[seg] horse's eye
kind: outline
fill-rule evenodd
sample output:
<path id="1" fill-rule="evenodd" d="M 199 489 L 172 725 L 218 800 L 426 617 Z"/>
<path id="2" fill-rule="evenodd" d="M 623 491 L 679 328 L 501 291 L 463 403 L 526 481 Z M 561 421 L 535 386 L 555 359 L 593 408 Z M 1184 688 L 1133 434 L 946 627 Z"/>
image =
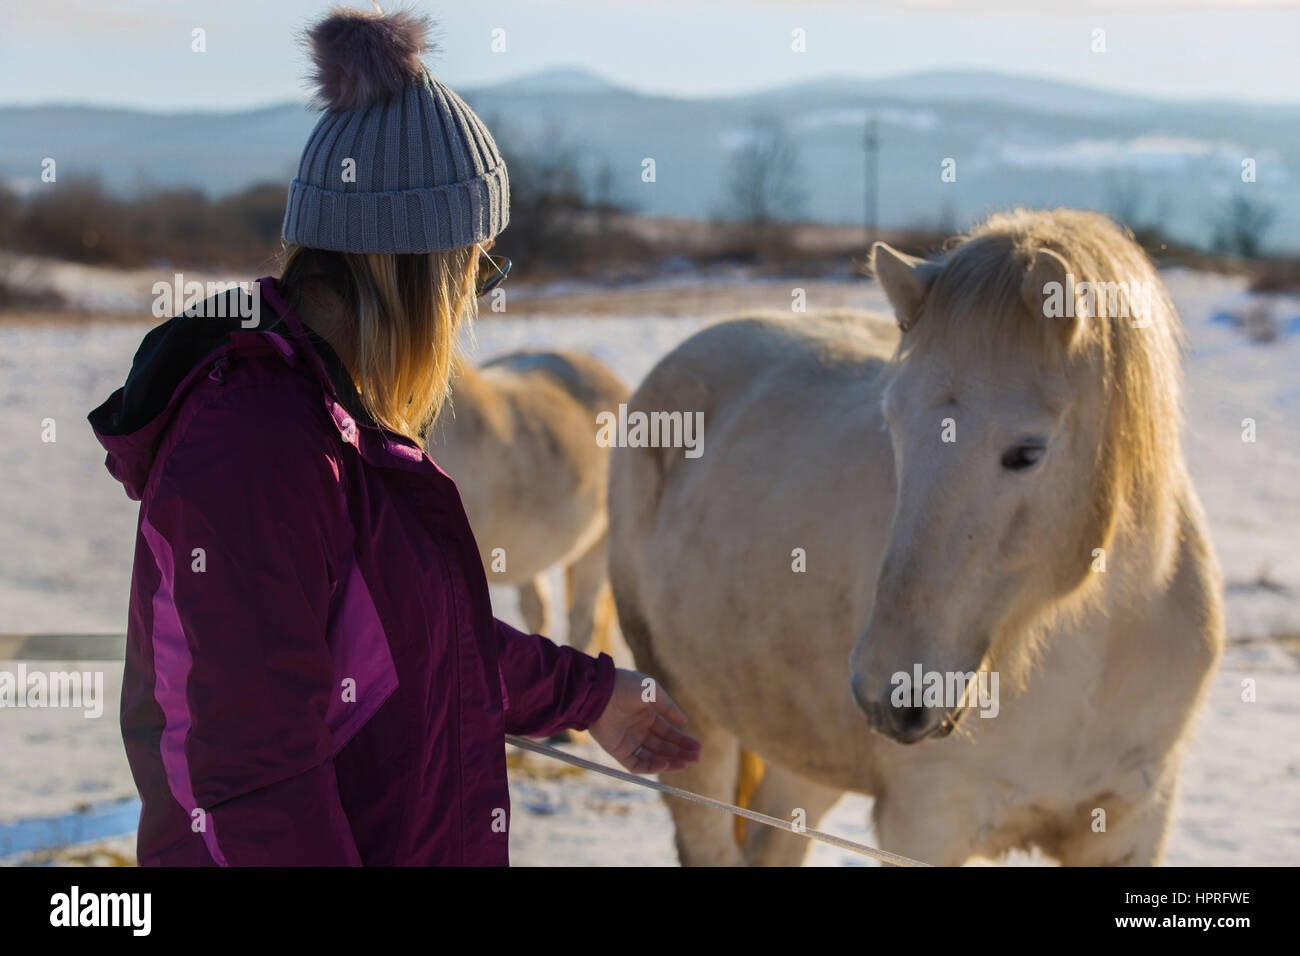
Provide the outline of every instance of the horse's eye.
<path id="1" fill-rule="evenodd" d="M 1015 471 L 1026 470 L 1036 464 L 1045 453 L 1046 449 L 1045 445 L 1034 443 L 1015 445 L 1002 454 L 1001 463 L 1005 469 Z"/>

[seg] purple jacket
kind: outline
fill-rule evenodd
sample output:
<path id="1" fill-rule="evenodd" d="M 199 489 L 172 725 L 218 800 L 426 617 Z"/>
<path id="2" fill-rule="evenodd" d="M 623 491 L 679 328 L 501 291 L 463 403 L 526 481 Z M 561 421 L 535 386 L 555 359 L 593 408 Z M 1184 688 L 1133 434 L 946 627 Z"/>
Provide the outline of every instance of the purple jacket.
<path id="1" fill-rule="evenodd" d="M 509 807 L 503 733 L 543 736 L 564 728 L 583 729 L 601 714 L 613 690 L 614 664 L 518 631 L 493 618 L 482 563 L 455 485 L 415 443 L 371 424 L 337 358 L 279 296 L 273 279 L 262 279 L 260 328 L 241 330 L 234 298 L 207 300 L 202 315 L 172 318 L 145 337 L 125 385 L 89 416 L 112 474 L 141 505 L 135 553 L 121 714 L 126 753 L 143 802 L 137 851 L 141 865 L 503 865 L 507 863 Z"/>

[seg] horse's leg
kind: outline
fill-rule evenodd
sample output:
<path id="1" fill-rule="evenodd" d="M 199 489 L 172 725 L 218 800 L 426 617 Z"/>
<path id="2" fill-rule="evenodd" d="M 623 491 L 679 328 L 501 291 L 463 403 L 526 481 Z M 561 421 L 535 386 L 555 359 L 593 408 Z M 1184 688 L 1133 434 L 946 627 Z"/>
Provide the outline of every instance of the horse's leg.
<path id="1" fill-rule="evenodd" d="M 728 803 L 734 800 L 740 761 L 740 748 L 737 738 L 687 702 L 676 700 L 692 718 L 687 731 L 703 744 L 700 759 L 681 770 L 662 774 L 659 779 L 672 786 Z M 733 816 L 727 812 L 671 796 L 664 796 L 675 825 L 675 841 L 680 863 L 684 866 L 744 866 L 744 859 L 734 837 Z"/>
<path id="2" fill-rule="evenodd" d="M 522 614 L 527 632 L 534 634 L 545 634 L 549 628 L 551 604 L 549 583 L 544 573 L 540 573 L 532 579 L 518 586 L 517 590 Z M 579 733 L 563 728 L 547 738 L 550 743 L 574 742 L 581 739 Z"/>
<path id="3" fill-rule="evenodd" d="M 958 866 L 966 862 L 976 852 L 972 841 L 978 825 L 970 810 L 971 805 L 959 795 L 954 798 L 954 789 L 940 778 L 922 774 L 889 780 L 888 786 L 876 795 L 872 812 L 880 848 L 935 866 Z"/>
<path id="4" fill-rule="evenodd" d="M 521 611 L 527 632 L 535 634 L 547 634 L 550 617 L 550 608 L 549 585 L 544 574 L 540 574 L 517 587 Z"/>
<path id="5" fill-rule="evenodd" d="M 694 698 L 672 680 L 670 670 L 663 665 L 665 642 L 656 639 L 640 607 L 639 595 L 632 574 L 620 573 L 616 564 L 611 564 L 620 628 L 638 669 L 655 679 L 689 717 L 683 729 L 703 745 L 699 759 L 680 770 L 660 774 L 661 781 L 671 786 L 729 803 L 734 802 L 740 773 L 740 747 L 737 738 L 714 720 Z M 734 837 L 733 816 L 729 813 L 665 794 L 663 798 L 673 819 L 678 857 L 682 865 L 742 866 L 745 862 Z"/>
<path id="6" fill-rule="evenodd" d="M 1173 786 L 1158 788 L 1148 800 L 1121 820 L 1107 819 L 1107 830 L 1099 832 L 1093 830 L 1093 813 L 1081 813 L 1073 825 L 1073 835 L 1060 841 L 1051 854 L 1064 866 L 1156 866 L 1162 858 L 1172 816 Z"/>
<path id="7" fill-rule="evenodd" d="M 594 656 L 602 652 L 613 654 L 610 633 L 615 615 L 612 593 L 608 582 L 606 565 L 607 547 L 607 535 L 603 535 L 567 567 L 565 574 L 569 629 L 568 643 Z"/>
<path id="8" fill-rule="evenodd" d="M 568 645 L 580 649 L 593 656 L 605 652 L 614 655 L 610 640 L 610 630 L 616 612 L 606 569 L 607 537 L 603 533 L 598 540 L 565 569 L 566 604 L 568 611 Z M 566 731 L 564 737 L 572 742 L 586 740 L 586 732 Z"/>
<path id="9" fill-rule="evenodd" d="M 817 829 L 822 818 L 843 796 L 844 791 L 810 781 L 778 766 L 765 762 L 763 775 L 750 803 L 750 809 L 794 823 L 796 811 L 803 810 L 801 820 L 806 828 Z M 744 857 L 749 865 L 764 866 L 801 866 L 812 848 L 810 839 L 750 821 L 745 821 Z"/>

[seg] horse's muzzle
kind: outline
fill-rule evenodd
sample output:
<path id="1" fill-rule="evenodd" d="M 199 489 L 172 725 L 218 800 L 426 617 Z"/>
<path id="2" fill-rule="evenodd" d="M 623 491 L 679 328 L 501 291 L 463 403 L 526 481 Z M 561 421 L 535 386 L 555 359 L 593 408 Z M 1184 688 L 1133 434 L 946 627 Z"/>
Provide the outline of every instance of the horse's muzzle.
<path id="1" fill-rule="evenodd" d="M 940 739 L 951 735 L 967 709 L 963 706 L 953 708 L 914 706 L 896 706 L 887 698 L 880 700 L 869 696 L 864 689 L 864 682 L 861 678 L 849 681 L 854 702 L 872 729 L 899 743 L 912 744 L 929 738 Z"/>

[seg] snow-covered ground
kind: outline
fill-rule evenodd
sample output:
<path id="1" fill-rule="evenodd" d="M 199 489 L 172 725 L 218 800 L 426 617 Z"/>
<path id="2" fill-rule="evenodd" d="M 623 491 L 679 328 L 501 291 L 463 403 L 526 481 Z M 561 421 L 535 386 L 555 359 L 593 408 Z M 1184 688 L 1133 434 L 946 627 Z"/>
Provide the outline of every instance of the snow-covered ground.
<path id="1" fill-rule="evenodd" d="M 1189 331 L 1186 449 L 1194 478 L 1206 506 L 1227 583 L 1228 630 L 1232 641 L 1185 763 L 1180 803 L 1167 854 L 1169 864 L 1297 864 L 1300 857 L 1300 626 L 1300 335 L 1286 334 L 1270 345 L 1255 344 L 1215 315 L 1244 307 L 1240 280 L 1176 270 L 1164 275 Z M 85 414 L 120 384 L 148 322 L 46 325 L 0 325 L 0 662 L 15 643 L 4 634 L 122 632 L 124 625 L 136 509 L 102 468 L 102 452 L 85 422 Z M 530 754 L 512 774 L 514 863 L 526 865 L 607 864 L 669 865 L 675 862 L 668 811 L 656 794 L 588 773 L 554 773 L 557 766 Z M 0 856 L 20 820 L 54 816 L 134 794 L 115 720 L 122 665 L 99 661 L 84 666 L 104 671 L 107 702 L 102 719 L 86 720 L 79 711 L 0 711 Z M 638 381 L 660 356 L 708 320 L 646 316 L 486 318 L 477 323 L 473 353 L 483 357 L 525 345 L 583 349 L 606 361 L 630 383 Z M 866 797 L 846 797 L 821 827 L 856 841 L 872 843 Z M 835 303 L 883 310 L 883 298 L 875 286 L 842 284 Z M 1300 325 L 1295 299 L 1266 300 L 1284 330 Z M 863 859 L 831 847 L 816 846 L 812 863 L 856 866 Z M 770 283 L 771 308 L 789 308 L 791 283 Z M 493 592 L 502 616 L 518 620 L 513 594 Z M 1246 677 L 1257 682 L 1257 702 L 1242 703 L 1240 687 Z M 1254 420 L 1256 441 L 1242 441 L 1243 419 Z M 54 421 L 56 441 L 41 441 L 46 418 Z M 129 852 L 129 840 L 109 845 Z"/>

